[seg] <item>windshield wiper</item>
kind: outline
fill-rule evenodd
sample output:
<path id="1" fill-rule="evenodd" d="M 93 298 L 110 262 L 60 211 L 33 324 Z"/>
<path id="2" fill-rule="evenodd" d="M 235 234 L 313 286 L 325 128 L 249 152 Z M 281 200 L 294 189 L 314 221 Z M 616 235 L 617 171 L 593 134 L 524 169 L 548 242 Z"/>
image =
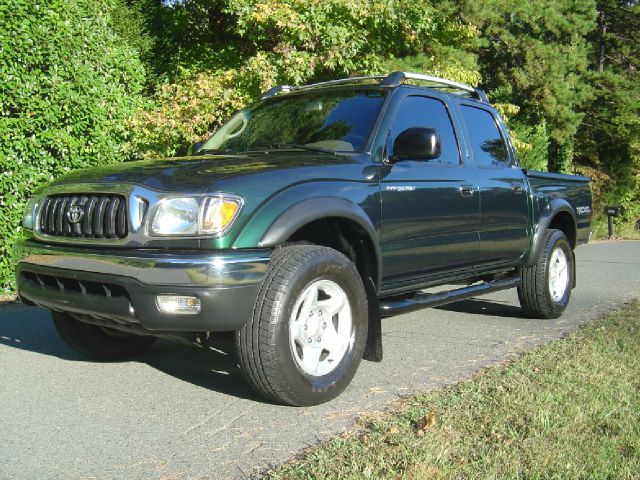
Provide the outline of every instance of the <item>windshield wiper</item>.
<path id="1" fill-rule="evenodd" d="M 230 149 L 201 149 L 194 153 L 195 155 L 202 154 L 224 154 L 237 153 Z"/>
<path id="2" fill-rule="evenodd" d="M 303 149 L 304 150 L 325 153 L 335 155 L 336 151 L 320 147 L 294 143 L 285 143 L 281 144 L 273 144 L 270 148 L 282 149 L 291 148 Z"/>
<path id="3" fill-rule="evenodd" d="M 261 146 L 253 146 L 246 150 L 242 150 L 237 153 L 246 153 L 267 152 L 276 150 L 293 149 L 297 149 L 310 151 L 317 152 L 334 155 L 336 154 L 336 151 L 329 149 L 301 144 L 291 143 L 285 143 L 281 144 L 273 144 Z"/>

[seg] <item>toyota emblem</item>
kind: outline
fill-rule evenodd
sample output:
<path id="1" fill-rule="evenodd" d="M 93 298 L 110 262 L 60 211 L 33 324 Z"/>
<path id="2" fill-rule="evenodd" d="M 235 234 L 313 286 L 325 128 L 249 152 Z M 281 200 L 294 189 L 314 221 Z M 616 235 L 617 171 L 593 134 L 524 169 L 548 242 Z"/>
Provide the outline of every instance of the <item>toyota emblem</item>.
<path id="1" fill-rule="evenodd" d="M 73 205 L 68 209 L 66 214 L 68 219 L 71 224 L 75 224 L 80 222 L 84 215 L 84 210 L 81 206 L 77 205 Z"/>

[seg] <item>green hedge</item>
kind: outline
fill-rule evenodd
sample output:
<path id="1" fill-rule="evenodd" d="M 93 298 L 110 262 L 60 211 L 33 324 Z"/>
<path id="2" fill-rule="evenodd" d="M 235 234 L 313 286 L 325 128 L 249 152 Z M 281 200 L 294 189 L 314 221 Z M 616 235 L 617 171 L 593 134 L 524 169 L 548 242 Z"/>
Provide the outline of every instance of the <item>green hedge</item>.
<path id="1" fill-rule="evenodd" d="M 34 190 L 56 176 L 77 168 L 120 161 L 126 157 L 123 147 L 128 137 L 125 122 L 141 104 L 145 73 L 137 52 L 128 46 L 116 32 L 109 13 L 121 5 L 118 0 L 49 0 L 42 2 L 34 0 L 4 0 L 0 5 L 0 162 L 2 168 L 0 178 L 0 290 L 10 290 L 13 283 L 13 268 L 10 254 L 15 238 L 20 234 L 23 205 Z"/>

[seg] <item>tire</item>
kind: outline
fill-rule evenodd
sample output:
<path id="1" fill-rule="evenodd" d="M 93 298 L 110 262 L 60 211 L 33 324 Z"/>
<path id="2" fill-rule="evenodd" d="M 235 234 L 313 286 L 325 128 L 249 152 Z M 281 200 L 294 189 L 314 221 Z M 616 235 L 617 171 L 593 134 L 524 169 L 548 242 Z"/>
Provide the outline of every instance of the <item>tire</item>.
<path id="1" fill-rule="evenodd" d="M 522 269 L 522 282 L 517 289 L 519 300 L 524 313 L 533 318 L 552 319 L 560 317 L 567 307 L 570 299 L 575 267 L 573 253 L 569 242 L 565 234 L 561 230 L 550 229 L 545 232 L 543 240 L 543 245 L 535 265 Z"/>
<path id="2" fill-rule="evenodd" d="M 60 336 L 69 347 L 82 355 L 95 360 L 104 361 L 115 361 L 127 359 L 138 355 L 146 351 L 155 341 L 157 337 L 123 333 L 119 331 L 82 322 L 65 313 L 52 312 L 53 323 Z"/>
<path id="3" fill-rule="evenodd" d="M 248 382 L 259 394 L 272 401 L 293 406 L 317 405 L 333 399 L 345 390 L 355 374 L 362 358 L 367 336 L 368 322 L 367 298 L 361 278 L 353 263 L 341 253 L 330 248 L 310 245 L 297 245 L 275 248 L 268 272 L 259 290 L 251 319 L 236 334 L 236 344 L 241 369 Z"/>

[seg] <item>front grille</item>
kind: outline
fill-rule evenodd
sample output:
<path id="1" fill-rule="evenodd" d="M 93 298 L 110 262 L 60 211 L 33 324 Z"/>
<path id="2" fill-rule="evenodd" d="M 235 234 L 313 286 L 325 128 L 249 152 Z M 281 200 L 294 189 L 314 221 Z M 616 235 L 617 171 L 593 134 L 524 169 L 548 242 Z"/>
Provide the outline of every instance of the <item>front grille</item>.
<path id="1" fill-rule="evenodd" d="M 101 239 L 121 239 L 127 236 L 127 209 L 125 196 L 110 194 L 59 194 L 49 196 L 45 198 L 40 209 L 39 220 L 39 229 L 43 234 L 70 237 L 79 237 Z"/>

